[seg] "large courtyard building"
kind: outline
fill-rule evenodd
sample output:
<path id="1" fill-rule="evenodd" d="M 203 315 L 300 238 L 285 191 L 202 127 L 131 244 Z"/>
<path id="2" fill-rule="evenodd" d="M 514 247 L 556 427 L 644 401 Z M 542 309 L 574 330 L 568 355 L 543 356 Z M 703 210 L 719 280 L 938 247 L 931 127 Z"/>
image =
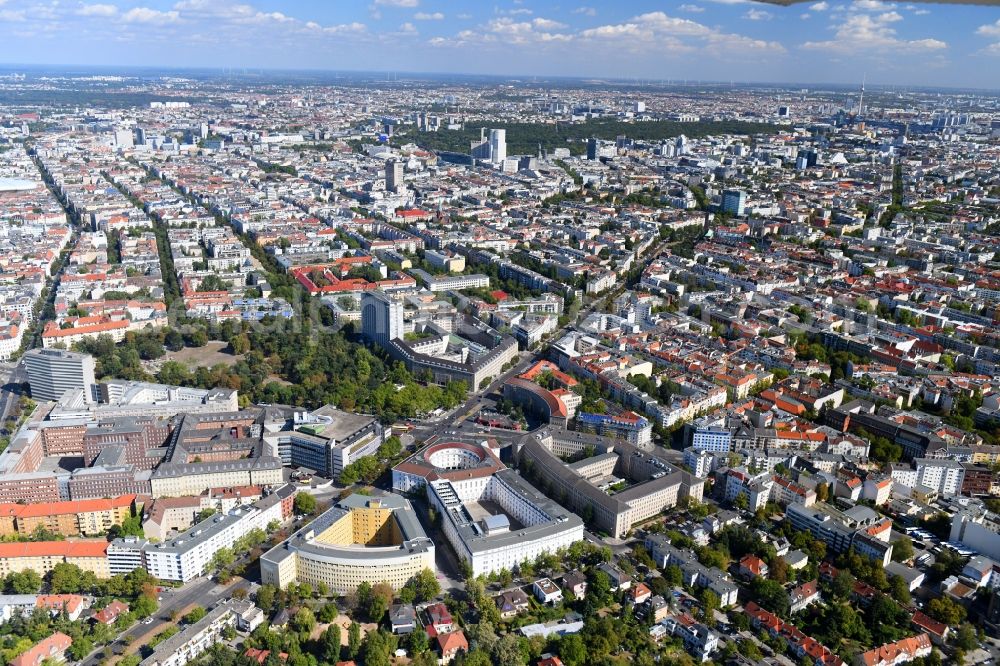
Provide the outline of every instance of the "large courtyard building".
<path id="1" fill-rule="evenodd" d="M 682 499 L 701 500 L 705 481 L 658 457 L 622 440 L 613 440 L 590 434 L 551 427 L 525 436 L 518 444 L 518 459 L 521 467 L 532 480 L 542 483 L 566 504 L 600 529 L 618 538 L 622 537 L 636 524 L 675 506 Z M 560 456 L 577 456 L 586 450 L 595 454 L 572 463 L 565 463 Z"/>
<path id="2" fill-rule="evenodd" d="M 583 522 L 579 517 L 543 495 L 513 470 L 507 469 L 487 443 L 436 441 L 393 469 L 393 489 L 404 492 L 424 490 L 430 502 L 441 515 L 443 531 L 460 558 L 466 561 L 475 576 L 511 569 L 526 561 L 532 561 L 540 555 L 557 551 L 583 538 Z"/>
<path id="3" fill-rule="evenodd" d="M 403 304 L 396 298 L 377 290 L 364 292 L 361 306 L 363 335 L 368 340 L 382 347 L 392 359 L 402 361 L 409 371 L 415 374 L 428 372 L 435 382 L 463 381 L 473 390 L 479 389 L 485 382 L 498 376 L 506 365 L 517 356 L 518 348 L 516 339 L 509 335 L 505 335 L 472 317 L 458 318 L 451 331 L 432 323 L 415 332 L 417 339 L 411 340 L 404 332 Z"/>
<path id="4" fill-rule="evenodd" d="M 434 569 L 434 543 L 424 532 L 409 501 L 398 495 L 388 494 L 377 497 L 355 494 L 341 500 L 311 523 L 261 557 L 261 581 L 283 588 L 293 582 L 325 585 L 335 594 L 345 594 L 355 590 L 361 582 L 388 583 L 398 590 L 412 577 L 424 569 Z"/>
<path id="5" fill-rule="evenodd" d="M 210 488 L 242 486 L 277 486 L 283 483 L 282 465 L 280 459 L 273 455 L 261 438 L 260 412 L 249 410 L 236 412 L 225 412 L 214 414 L 186 414 L 171 432 L 166 444 L 167 452 L 163 462 L 153 471 L 151 478 L 151 492 L 154 497 L 174 497 L 200 494 Z"/>

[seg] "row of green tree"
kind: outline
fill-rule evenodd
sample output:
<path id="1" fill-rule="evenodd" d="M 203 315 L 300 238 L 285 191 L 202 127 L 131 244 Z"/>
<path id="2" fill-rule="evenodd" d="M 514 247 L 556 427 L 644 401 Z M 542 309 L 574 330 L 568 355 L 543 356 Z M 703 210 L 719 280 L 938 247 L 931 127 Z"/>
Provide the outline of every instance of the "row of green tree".
<path id="1" fill-rule="evenodd" d="M 116 345 L 108 335 L 82 341 L 74 348 L 96 357 L 98 377 L 161 381 L 165 383 L 206 388 L 224 387 L 239 390 L 244 402 L 286 404 L 309 407 L 332 404 L 342 409 L 376 414 L 385 422 L 424 415 L 438 408 L 450 409 L 465 400 L 467 384 L 453 380 L 443 386 L 418 382 L 401 363 L 390 361 L 339 331 L 310 329 L 292 321 L 273 321 L 264 328 L 227 323 L 222 325 L 194 324 L 182 333 L 173 328 L 128 333 L 124 341 Z M 164 362 L 155 377 L 146 371 L 142 362 L 162 358 L 166 348 L 200 347 L 206 345 L 210 336 L 228 341 L 232 349 L 245 353 L 231 365 L 222 364 L 190 370 L 186 365 L 175 361 Z"/>
<path id="2" fill-rule="evenodd" d="M 756 134 L 774 134 L 778 128 L 772 124 L 740 121 L 677 122 L 669 121 L 627 122 L 611 119 L 596 119 L 581 123 L 563 123 L 549 124 L 527 123 L 501 123 L 491 125 L 488 129 L 506 129 L 508 154 L 536 155 L 540 148 L 550 152 L 557 148 L 569 148 L 572 154 L 579 155 L 586 152 L 587 139 L 615 140 L 618 136 L 626 136 L 633 140 L 657 142 L 675 138 L 682 135 L 693 138 L 725 134 L 751 135 Z M 413 137 L 405 136 L 407 140 L 412 138 L 423 148 L 431 150 L 469 153 L 471 143 L 479 141 L 480 127 L 469 127 L 459 130 L 421 133 Z M 404 140 L 404 136 L 397 136 L 396 141 Z"/>

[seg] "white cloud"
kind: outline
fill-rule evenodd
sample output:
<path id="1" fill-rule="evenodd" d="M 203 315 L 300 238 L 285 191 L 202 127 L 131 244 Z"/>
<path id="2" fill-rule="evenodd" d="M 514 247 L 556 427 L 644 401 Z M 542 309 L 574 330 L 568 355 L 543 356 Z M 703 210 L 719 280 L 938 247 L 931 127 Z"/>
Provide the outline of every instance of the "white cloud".
<path id="1" fill-rule="evenodd" d="M 853 14 L 846 17 L 843 22 L 834 27 L 834 39 L 829 41 L 807 42 L 801 46 L 806 49 L 851 54 L 870 52 L 883 54 L 890 53 L 916 53 L 940 51 L 947 48 L 947 44 L 941 40 L 930 38 L 909 40 L 898 37 L 897 31 L 889 26 L 903 19 L 897 12 L 891 11 L 874 16 L 867 14 Z"/>
<path id="2" fill-rule="evenodd" d="M 519 44 L 525 44 L 531 42 L 563 42 L 572 40 L 572 35 L 557 32 L 552 32 L 566 28 L 565 24 L 542 18 L 536 18 L 531 21 L 516 21 L 508 17 L 502 17 L 490 21 L 486 27 L 489 32 L 503 37 L 508 43 Z"/>
<path id="3" fill-rule="evenodd" d="M 496 42 L 496 37 L 492 35 L 480 35 L 470 30 L 462 30 L 454 38 L 436 37 L 428 40 L 428 44 L 434 47 L 461 47 L 473 42 L 477 43 L 490 42 Z"/>
<path id="4" fill-rule="evenodd" d="M 810 4 L 809 10 L 816 12 L 823 12 L 829 10 L 829 4 L 824 0 L 822 0 L 811 5 Z"/>
<path id="5" fill-rule="evenodd" d="M 326 34 L 334 34 L 338 35 L 353 34 L 360 34 L 367 31 L 367 27 L 364 23 L 356 22 L 321 27 L 322 32 Z"/>
<path id="6" fill-rule="evenodd" d="M 689 19 L 671 17 L 662 12 L 651 12 L 632 18 L 628 23 L 607 25 L 585 30 L 581 34 L 582 36 L 603 38 L 623 35 L 632 36 L 646 40 L 652 40 L 665 34 L 677 36 L 705 36 L 713 32 L 710 28 Z"/>
<path id="7" fill-rule="evenodd" d="M 557 21 L 547 19 L 539 17 L 532 20 L 532 24 L 534 28 L 542 30 L 560 30 L 566 28 L 566 24 L 561 23 Z"/>
<path id="8" fill-rule="evenodd" d="M 927 15 L 931 13 L 930 10 L 926 9 L 917 9 L 913 11 L 914 15 L 920 16 Z"/>
<path id="9" fill-rule="evenodd" d="M 271 12 L 267 13 L 259 12 L 252 17 L 252 21 L 264 23 L 273 21 L 280 23 L 296 23 L 295 19 L 280 12 Z"/>
<path id="10" fill-rule="evenodd" d="M 807 20 L 811 18 L 811 14 L 807 13 L 804 13 L 800 14 L 800 19 L 803 20 Z"/>
<path id="11" fill-rule="evenodd" d="M 774 17 L 771 13 L 763 10 L 755 9 L 749 9 L 743 16 L 744 19 L 755 21 L 763 21 L 770 20 Z"/>
<path id="12" fill-rule="evenodd" d="M 419 0 L 373 0 L 376 5 L 395 7 L 408 8 L 418 7 L 419 3 Z"/>
<path id="13" fill-rule="evenodd" d="M 517 9 L 513 9 L 502 13 L 513 16 L 522 15 L 531 15 L 534 13 L 532 10 L 525 8 L 519 8 Z"/>
<path id="14" fill-rule="evenodd" d="M 692 4 L 682 4 L 677 8 L 681 11 L 689 13 L 703 13 L 705 10 L 705 8 L 701 6 Z"/>
<path id="15" fill-rule="evenodd" d="M 178 11 L 161 11 L 145 7 L 136 7 L 125 13 L 122 18 L 127 23 L 174 23 L 178 21 L 180 17 Z"/>
<path id="16" fill-rule="evenodd" d="M 417 29 L 413 23 L 409 22 L 405 22 L 400 26 L 399 30 L 399 34 L 406 35 L 417 35 L 418 33 Z"/>
<path id="17" fill-rule="evenodd" d="M 303 21 L 278 11 L 264 12 L 251 5 L 227 0 L 180 0 L 172 6 L 180 20 L 192 23 L 199 23 L 242 31 L 257 29 L 257 35 L 270 40 L 277 39 L 298 40 L 303 36 L 342 35 L 359 35 L 367 32 L 367 25 L 357 22 L 324 26 L 315 21 Z"/>
<path id="18" fill-rule="evenodd" d="M 84 5 L 77 9 L 75 13 L 80 16 L 107 17 L 116 16 L 119 10 L 117 6 L 109 4 L 94 4 L 90 5 Z"/>
<path id="19" fill-rule="evenodd" d="M 980 26 L 977 30 L 977 34 L 990 37 L 1000 37 L 1000 18 L 994 23 Z"/>
<path id="20" fill-rule="evenodd" d="M 996 42 L 991 44 L 979 51 L 980 55 L 981 54 L 1000 57 L 1000 42 Z"/>
<path id="21" fill-rule="evenodd" d="M 26 12 L 23 10 L 0 10 L 0 22 L 6 22 L 19 23 L 26 20 Z"/>
<path id="22" fill-rule="evenodd" d="M 853 10 L 877 12 L 895 9 L 896 4 L 886 3 L 881 0 L 855 0 L 849 8 Z"/>
<path id="23" fill-rule="evenodd" d="M 572 11 L 573 14 L 580 14 L 592 17 L 596 16 L 597 12 L 595 8 L 586 6 L 582 6 L 577 8 Z"/>
<path id="24" fill-rule="evenodd" d="M 751 0 L 707 0 L 717 4 L 731 5 L 742 4 L 748 4 Z"/>
<path id="25" fill-rule="evenodd" d="M 699 50 L 707 50 L 717 55 L 728 53 L 778 53 L 786 51 L 778 42 L 754 39 L 742 35 L 725 33 L 688 19 L 672 17 L 662 12 L 650 12 L 632 18 L 625 23 L 605 25 L 582 31 L 579 35 L 585 39 L 600 40 L 609 42 L 620 41 L 620 47 L 633 50 L 640 46 L 652 46 L 668 51 L 693 52 Z"/>
<path id="26" fill-rule="evenodd" d="M 420 20 L 424 21 L 431 20 L 443 20 L 446 16 L 441 12 L 435 12 L 431 13 L 423 12 L 417 12 L 414 16 L 414 20 Z"/>
<path id="27" fill-rule="evenodd" d="M 472 15 L 467 13 L 461 13 L 455 17 L 461 20 L 467 20 L 472 18 Z"/>
<path id="28" fill-rule="evenodd" d="M 779 42 L 755 39 L 743 35 L 726 33 L 689 19 L 669 16 L 663 12 L 655 11 L 633 17 L 621 23 L 602 25 L 574 32 L 559 22 L 541 18 L 520 21 L 504 16 L 495 18 L 476 31 L 465 30 L 452 37 L 432 37 L 426 44 L 435 47 L 459 47 L 471 44 L 508 45 L 512 44 L 557 45 L 567 48 L 579 43 L 581 57 L 591 58 L 604 53 L 627 52 L 648 57 L 651 53 L 672 55 L 703 53 L 720 57 L 744 57 L 754 54 L 762 56 L 786 52 Z"/>

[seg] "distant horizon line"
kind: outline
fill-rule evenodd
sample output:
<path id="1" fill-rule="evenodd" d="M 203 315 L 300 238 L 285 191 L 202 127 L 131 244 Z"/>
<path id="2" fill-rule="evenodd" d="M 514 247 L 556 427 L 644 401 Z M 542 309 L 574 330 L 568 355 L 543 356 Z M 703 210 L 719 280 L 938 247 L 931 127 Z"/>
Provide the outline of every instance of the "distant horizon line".
<path id="1" fill-rule="evenodd" d="M 749 81 L 685 78 L 624 77 L 557 74 L 537 75 L 500 74 L 444 71 L 379 70 L 312 68 L 285 68 L 250 66 L 208 66 L 89 64 L 0 62 L 0 70 L 9 70 L 16 74 L 15 68 L 66 70 L 72 69 L 121 71 L 202 72 L 234 77 L 249 77 L 251 72 L 274 74 L 291 74 L 368 76 L 439 77 L 498 79 L 528 84 L 549 80 L 585 82 L 591 84 L 609 83 L 626 84 L 637 87 L 670 87 L 719 86 L 747 88 L 758 87 L 804 88 L 827 87 L 861 89 L 862 82 Z M 866 81 L 863 85 L 883 91 L 962 91 L 1000 93 L 1000 89 L 987 87 L 884 83 Z M 400 83 L 400 79 L 382 81 L 388 83 Z"/>

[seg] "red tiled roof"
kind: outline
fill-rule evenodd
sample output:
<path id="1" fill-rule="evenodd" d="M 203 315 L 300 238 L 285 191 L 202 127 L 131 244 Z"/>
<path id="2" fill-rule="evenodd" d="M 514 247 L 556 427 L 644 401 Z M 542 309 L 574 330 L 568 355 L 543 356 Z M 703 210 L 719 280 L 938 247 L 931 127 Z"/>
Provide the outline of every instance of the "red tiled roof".
<path id="1" fill-rule="evenodd" d="M 7 515 L 13 515 L 20 518 L 37 517 L 66 514 L 81 514 L 102 511 L 107 511 L 117 508 L 130 507 L 136 496 L 132 494 L 110 498 L 106 498 L 37 503 L 24 505 L 16 504 L 0 504 L 0 514 Z"/>
<path id="2" fill-rule="evenodd" d="M 92 541 L 53 541 L 31 542 L 0 543 L 0 559 L 30 557 L 77 557 L 102 558 L 106 557 L 108 542 L 104 540 L 94 540 Z"/>
<path id="3" fill-rule="evenodd" d="M 891 665 L 912 660 L 931 651 L 931 642 L 929 636 L 925 633 L 880 646 L 860 655 L 860 662 L 865 666 L 874 666 Z"/>
<path id="4" fill-rule="evenodd" d="M 442 654 L 452 654 L 460 650 L 468 650 L 468 643 L 462 631 L 457 631 L 449 633 L 441 634 L 437 636 L 437 641 Z"/>

